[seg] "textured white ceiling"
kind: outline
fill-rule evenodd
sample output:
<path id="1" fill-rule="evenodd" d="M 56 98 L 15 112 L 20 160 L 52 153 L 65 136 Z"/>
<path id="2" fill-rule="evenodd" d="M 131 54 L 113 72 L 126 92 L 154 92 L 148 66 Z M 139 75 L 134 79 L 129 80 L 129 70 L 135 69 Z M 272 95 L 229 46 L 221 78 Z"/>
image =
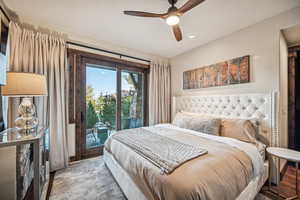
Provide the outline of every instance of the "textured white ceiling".
<path id="1" fill-rule="evenodd" d="M 234 32 L 297 6 L 300 5 L 300 0 L 208 0 L 185 15 L 181 19 L 181 25 L 183 32 L 183 41 L 179 42 L 175 40 L 170 28 L 160 19 L 142 18 L 126 16 L 122 14 L 122 10 L 135 10 L 155 12 L 159 13 L 164 12 L 168 9 L 169 5 L 167 0 L 22 0 L 4 0 L 8 7 L 15 11 L 23 19 L 32 21 L 40 25 L 51 25 L 56 27 L 60 27 L 64 30 L 94 39 L 98 41 L 103 41 L 144 52 L 167 57 L 173 57 L 201 45 Z M 187 0 L 178 0 L 177 7 L 181 6 Z M 189 39 L 187 35 L 196 35 L 196 39 Z"/>

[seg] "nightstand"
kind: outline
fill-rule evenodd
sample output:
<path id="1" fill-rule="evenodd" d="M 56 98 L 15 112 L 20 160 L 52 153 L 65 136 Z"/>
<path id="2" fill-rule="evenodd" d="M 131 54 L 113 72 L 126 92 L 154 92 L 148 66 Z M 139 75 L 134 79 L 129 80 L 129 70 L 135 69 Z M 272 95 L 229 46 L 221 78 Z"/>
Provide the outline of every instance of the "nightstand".
<path id="1" fill-rule="evenodd" d="M 299 167 L 298 165 L 300 161 L 300 152 L 284 148 L 272 147 L 268 147 L 267 150 L 269 156 L 273 156 L 278 158 L 278 162 L 277 167 L 278 171 L 280 168 L 280 159 L 284 159 L 288 161 L 295 162 L 296 164 L 296 195 L 292 197 L 287 198 L 281 195 L 277 192 L 273 192 L 271 189 L 271 180 L 269 176 L 269 190 L 274 193 L 285 198 L 289 200 L 295 199 L 299 197 L 298 192 L 298 171 Z M 271 163 L 269 163 L 269 166 L 271 166 Z"/>
<path id="2" fill-rule="evenodd" d="M 34 200 L 44 199 L 46 189 L 49 176 L 49 138 L 48 129 L 41 127 L 39 127 L 31 133 L 26 135 L 14 128 L 6 130 L 0 133 L 0 177 L 1 175 L 0 184 L 0 200 L 22 200 L 25 196 L 30 185 L 33 184 L 33 192 Z"/>

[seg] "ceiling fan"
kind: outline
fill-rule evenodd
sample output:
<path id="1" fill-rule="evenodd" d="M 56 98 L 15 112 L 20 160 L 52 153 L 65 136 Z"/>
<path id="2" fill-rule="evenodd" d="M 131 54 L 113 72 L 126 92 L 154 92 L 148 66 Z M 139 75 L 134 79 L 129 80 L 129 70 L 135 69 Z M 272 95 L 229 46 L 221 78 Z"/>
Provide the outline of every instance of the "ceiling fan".
<path id="1" fill-rule="evenodd" d="M 172 26 L 175 37 L 177 41 L 181 41 L 182 39 L 182 32 L 179 26 L 180 18 L 183 14 L 195 7 L 199 5 L 201 3 L 205 1 L 206 0 L 188 0 L 182 7 L 178 9 L 175 5 L 176 4 L 178 0 L 168 0 L 168 1 L 171 5 L 171 7 L 169 8 L 167 13 L 159 14 L 146 12 L 134 11 L 124 11 L 124 14 L 133 16 L 144 17 L 151 17 L 164 19 L 169 26 Z"/>

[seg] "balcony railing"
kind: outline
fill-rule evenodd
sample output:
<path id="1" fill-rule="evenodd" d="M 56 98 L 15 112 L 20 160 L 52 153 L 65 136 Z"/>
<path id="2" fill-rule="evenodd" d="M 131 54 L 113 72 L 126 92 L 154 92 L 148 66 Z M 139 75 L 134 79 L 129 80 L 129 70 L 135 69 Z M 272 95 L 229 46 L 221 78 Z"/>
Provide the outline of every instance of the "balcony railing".
<path id="1" fill-rule="evenodd" d="M 116 132 L 116 130 L 105 126 L 104 124 L 100 122 L 100 123 L 93 128 L 91 129 L 87 129 L 86 132 L 86 147 L 88 148 L 92 148 L 102 146 L 110 135 Z M 125 119 L 122 119 L 121 125 L 122 123 L 122 129 L 138 128 L 139 127 L 143 126 L 143 120 L 139 118 L 129 118 Z"/>

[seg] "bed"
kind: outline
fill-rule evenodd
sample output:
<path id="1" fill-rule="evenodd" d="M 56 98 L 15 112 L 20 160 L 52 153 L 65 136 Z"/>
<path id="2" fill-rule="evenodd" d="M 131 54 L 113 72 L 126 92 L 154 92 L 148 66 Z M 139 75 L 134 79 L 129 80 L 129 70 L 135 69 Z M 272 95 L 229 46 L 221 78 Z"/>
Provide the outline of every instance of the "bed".
<path id="1" fill-rule="evenodd" d="M 208 150 L 207 154 L 188 161 L 176 169 L 172 173 L 167 175 L 162 173 L 160 169 L 142 156 L 121 142 L 116 140 L 110 140 L 104 151 L 104 159 L 107 166 L 123 191 L 126 196 L 129 200 L 188 199 L 236 199 L 241 200 L 254 199 L 269 175 L 269 170 L 268 162 L 265 162 L 254 145 L 239 141 L 235 139 L 210 135 L 191 130 L 179 128 L 170 124 L 163 124 L 150 127 L 144 129 L 186 143 L 195 145 L 200 144 L 203 148 Z M 277 146 L 279 137 L 276 126 L 276 108 L 275 93 L 268 94 L 250 94 L 228 95 L 194 96 L 186 96 L 174 97 L 173 102 L 173 115 L 181 111 L 196 113 L 207 114 L 224 118 L 238 118 L 247 119 L 254 118 L 258 120 L 260 125 L 259 132 L 260 138 L 272 146 Z M 276 181 L 276 174 L 271 174 Z"/>

